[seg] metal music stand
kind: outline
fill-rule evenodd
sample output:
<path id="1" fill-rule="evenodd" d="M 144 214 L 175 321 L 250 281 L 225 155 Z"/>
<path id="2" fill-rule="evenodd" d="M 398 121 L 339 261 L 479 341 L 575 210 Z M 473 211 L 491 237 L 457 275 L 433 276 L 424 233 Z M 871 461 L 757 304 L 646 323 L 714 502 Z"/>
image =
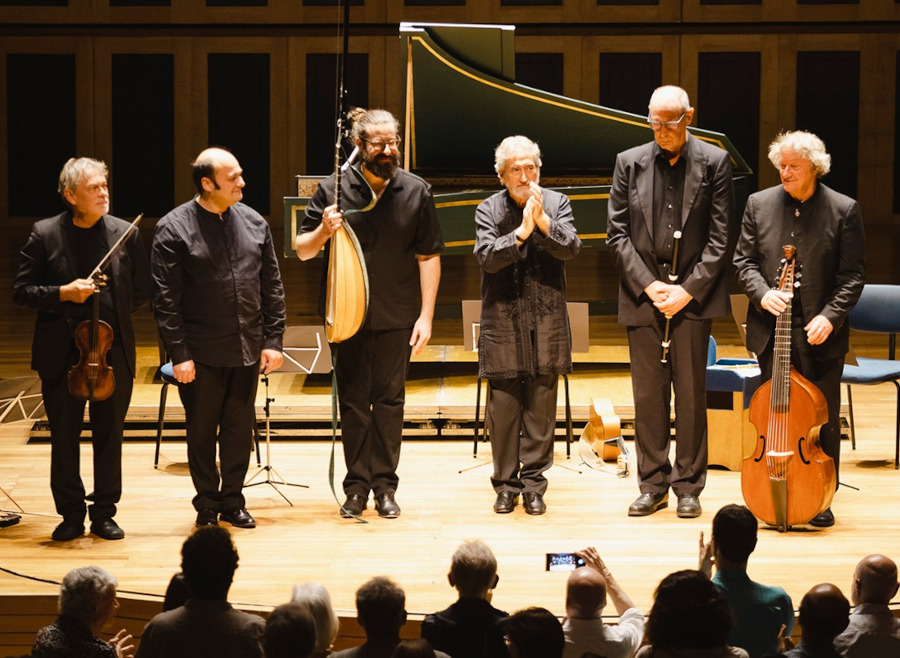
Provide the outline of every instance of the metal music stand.
<path id="1" fill-rule="evenodd" d="M 291 500 L 280 490 L 278 486 L 291 486 L 309 489 L 308 485 L 293 483 L 286 481 L 271 464 L 271 441 L 270 418 L 270 403 L 275 399 L 269 396 L 269 378 L 267 374 L 262 376 L 262 381 L 265 386 L 265 395 L 266 399 L 264 407 L 265 413 L 265 429 L 266 463 L 244 483 L 244 488 L 265 484 L 270 485 L 289 505 L 293 506 Z M 253 481 L 264 473 L 266 478 L 255 482 Z"/>

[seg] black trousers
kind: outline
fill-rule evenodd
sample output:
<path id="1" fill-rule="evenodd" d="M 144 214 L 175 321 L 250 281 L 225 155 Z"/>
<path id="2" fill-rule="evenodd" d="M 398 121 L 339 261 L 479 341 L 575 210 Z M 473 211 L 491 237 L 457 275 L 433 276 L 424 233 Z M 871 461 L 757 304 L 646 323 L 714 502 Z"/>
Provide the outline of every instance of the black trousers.
<path id="1" fill-rule="evenodd" d="M 806 378 L 822 392 L 828 407 L 828 422 L 820 428 L 819 440 L 823 451 L 834 460 L 836 476 L 839 481 L 840 451 L 840 403 L 841 399 L 840 388 L 844 361 L 843 357 L 832 359 L 820 360 L 815 357 L 807 340 L 806 332 L 795 326 L 792 330 L 791 345 L 791 362 L 798 372 Z M 758 357 L 763 382 L 771 379 L 773 364 L 773 346 L 771 343 Z"/>
<path id="2" fill-rule="evenodd" d="M 542 474 L 553 465 L 553 444 L 556 424 L 558 375 L 554 374 L 502 379 L 490 379 L 490 392 L 486 418 L 491 442 L 494 468 L 491 483 L 496 492 L 510 491 L 514 493 L 527 492 L 544 494 L 548 486 L 547 480 Z"/>
<path id="3" fill-rule="evenodd" d="M 410 344 L 411 329 L 376 331 L 363 329 L 352 338 L 331 348 L 337 350 L 337 373 L 341 434 L 347 471 L 343 484 L 345 494 L 367 497 L 371 490 L 376 495 L 396 491 L 399 480 L 397 473 L 401 448 L 405 397 L 405 386 L 411 352 Z"/>
<path id="4" fill-rule="evenodd" d="M 195 363 L 196 376 L 193 382 L 179 385 L 178 390 L 185 409 L 189 468 L 196 493 L 192 503 L 196 510 L 209 509 L 219 512 L 246 506 L 242 490 L 249 463 L 255 419 L 255 400 L 259 377 L 259 366 L 218 367 Z M 216 466 L 216 450 L 217 444 L 221 471 Z"/>
<path id="5" fill-rule="evenodd" d="M 670 345 L 667 363 L 661 363 L 661 342 L 664 334 L 662 324 L 655 324 L 644 327 L 628 327 L 628 331 L 635 412 L 635 440 L 640 491 L 644 493 L 666 493 L 670 487 L 676 495 L 690 494 L 699 495 L 705 486 L 708 453 L 706 397 L 706 368 L 711 320 L 691 320 L 677 315 L 670 323 Z M 673 388 L 675 396 L 675 415 L 676 447 L 674 464 L 669 461 L 670 439 L 670 405 Z"/>
<path id="6" fill-rule="evenodd" d="M 90 520 L 95 521 L 113 517 L 122 492 L 122 476 L 121 459 L 124 424 L 132 393 L 133 381 L 121 346 L 115 343 L 106 355 L 107 363 L 113 368 L 116 384 L 112 396 L 104 401 L 87 403 L 71 396 L 68 390 L 67 378 L 68 366 L 54 379 L 42 379 L 42 395 L 51 433 L 51 465 L 50 484 L 57 512 L 67 520 L 83 521 L 87 510 L 86 500 L 91 501 Z M 89 405 L 89 418 L 92 436 L 94 481 L 93 491 L 87 494 L 80 474 L 80 440 L 86 403 Z M 71 352 L 69 361 L 71 365 L 77 362 L 77 353 Z"/>

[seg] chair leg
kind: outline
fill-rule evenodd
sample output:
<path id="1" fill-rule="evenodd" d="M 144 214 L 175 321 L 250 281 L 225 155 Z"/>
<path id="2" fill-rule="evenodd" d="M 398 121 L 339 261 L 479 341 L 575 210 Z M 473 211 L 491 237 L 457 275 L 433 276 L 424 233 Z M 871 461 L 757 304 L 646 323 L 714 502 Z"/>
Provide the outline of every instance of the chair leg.
<path id="1" fill-rule="evenodd" d="M 847 391 L 848 405 L 850 416 L 850 422 L 851 444 L 853 450 L 857 449 L 856 448 L 855 433 L 855 426 L 853 408 L 851 388 L 850 384 L 846 384 Z"/>
<path id="2" fill-rule="evenodd" d="M 154 465 L 154 469 L 158 469 L 158 464 L 160 452 L 160 447 L 164 424 L 165 412 L 167 396 L 168 383 L 164 382 L 161 389 L 159 409 L 155 452 Z"/>
<path id="3" fill-rule="evenodd" d="M 572 418 L 571 411 L 569 389 L 569 383 L 567 374 L 563 373 L 565 397 L 566 425 L 566 458 L 569 459 L 571 454 L 571 445 L 573 438 Z"/>
<path id="4" fill-rule="evenodd" d="M 477 377 L 476 392 L 476 404 L 475 419 L 473 443 L 473 458 L 477 457 L 478 444 L 480 436 L 480 427 L 481 387 L 482 381 L 481 376 Z"/>
<path id="5" fill-rule="evenodd" d="M 895 470 L 900 469 L 900 383 L 894 380 L 894 383 L 897 388 L 897 393 L 898 397 L 897 404 L 896 433 L 895 434 Z"/>

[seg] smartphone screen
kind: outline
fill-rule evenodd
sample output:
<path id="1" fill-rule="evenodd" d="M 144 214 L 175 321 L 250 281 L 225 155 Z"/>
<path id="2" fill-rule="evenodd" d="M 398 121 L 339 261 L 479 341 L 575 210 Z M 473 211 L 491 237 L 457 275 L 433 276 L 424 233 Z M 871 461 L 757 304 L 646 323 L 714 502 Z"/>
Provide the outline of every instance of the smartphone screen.
<path id="1" fill-rule="evenodd" d="M 546 553 L 546 571 L 573 571 L 579 567 L 585 566 L 584 560 L 573 553 Z"/>

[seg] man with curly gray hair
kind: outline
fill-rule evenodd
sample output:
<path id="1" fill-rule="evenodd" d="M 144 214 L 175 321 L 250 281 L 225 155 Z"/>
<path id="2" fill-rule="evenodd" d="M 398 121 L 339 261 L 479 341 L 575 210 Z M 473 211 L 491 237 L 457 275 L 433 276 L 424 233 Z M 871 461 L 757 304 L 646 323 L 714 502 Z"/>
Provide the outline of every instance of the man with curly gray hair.
<path id="1" fill-rule="evenodd" d="M 849 325 L 846 321 L 865 284 L 865 243 L 861 212 L 857 202 L 820 182 L 830 169 L 831 159 L 821 139 L 806 131 L 792 131 L 779 134 L 769 147 L 769 159 L 779 171 L 781 184 L 751 195 L 747 201 L 741 234 L 734 257 L 739 285 L 751 300 L 747 321 L 747 348 L 758 355 L 764 381 L 771 378 L 776 318 L 792 305 L 791 364 L 823 393 L 828 407 L 828 421 L 820 430 L 819 438 L 824 452 L 834 460 L 835 474 L 839 474 L 840 444 L 840 383 L 845 355 L 849 348 Z M 803 273 L 802 285 L 789 294 L 777 290 L 784 244 L 796 246 L 796 261 Z M 809 521 L 814 527 L 829 527 L 835 523 L 830 507 Z"/>

